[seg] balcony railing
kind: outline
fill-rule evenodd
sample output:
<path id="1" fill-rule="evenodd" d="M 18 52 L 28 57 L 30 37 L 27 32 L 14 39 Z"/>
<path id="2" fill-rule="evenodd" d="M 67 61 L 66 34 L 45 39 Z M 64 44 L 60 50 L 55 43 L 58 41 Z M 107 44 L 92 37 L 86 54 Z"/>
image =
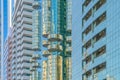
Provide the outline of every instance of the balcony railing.
<path id="1" fill-rule="evenodd" d="M 48 51 L 52 52 L 57 51 L 61 52 L 63 49 L 61 45 L 57 44 L 53 44 L 48 46 Z"/>
<path id="2" fill-rule="evenodd" d="M 41 59 L 40 54 L 33 54 L 32 57 L 34 59 L 40 59 L 40 57 Z"/>
<path id="3" fill-rule="evenodd" d="M 63 39 L 62 35 L 58 34 L 51 34 L 48 36 L 48 40 L 51 41 L 59 41 L 63 40 Z"/>
<path id="4" fill-rule="evenodd" d="M 49 56 L 50 55 L 52 54 L 48 51 L 46 50 L 42 52 L 44 54 L 41 54 L 45 57 Z"/>
<path id="5" fill-rule="evenodd" d="M 42 43 L 44 47 L 47 47 L 50 43 L 50 42 L 46 40 L 45 39 Z"/>
<path id="6" fill-rule="evenodd" d="M 30 71 L 35 71 L 36 69 L 31 66 L 30 69 Z"/>
<path id="7" fill-rule="evenodd" d="M 67 27 L 67 31 L 70 32 L 72 31 L 72 27 Z"/>
<path id="8" fill-rule="evenodd" d="M 72 41 L 72 37 L 71 36 L 67 36 L 66 40 L 67 42 L 71 42 Z"/>
<path id="9" fill-rule="evenodd" d="M 40 7 L 40 2 L 36 1 L 34 1 L 32 5 L 33 8 L 37 8 Z"/>
<path id="10" fill-rule="evenodd" d="M 41 67 L 40 64 L 41 63 L 34 62 L 36 63 L 32 63 L 32 67 L 35 68 Z"/>
<path id="11" fill-rule="evenodd" d="M 45 37 L 46 37 L 50 34 L 48 32 L 44 31 L 43 31 L 42 35 Z"/>
<path id="12" fill-rule="evenodd" d="M 67 47 L 66 50 L 67 53 L 72 53 L 72 47 Z"/>

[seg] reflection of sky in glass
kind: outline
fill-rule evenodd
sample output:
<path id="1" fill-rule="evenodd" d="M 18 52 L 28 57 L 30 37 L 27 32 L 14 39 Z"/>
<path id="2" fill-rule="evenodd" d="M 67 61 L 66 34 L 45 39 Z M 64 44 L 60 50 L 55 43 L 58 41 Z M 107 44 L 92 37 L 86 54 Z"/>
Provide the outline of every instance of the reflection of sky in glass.
<path id="1" fill-rule="evenodd" d="M 84 40 L 87 41 L 93 37 L 95 35 L 101 31 L 106 28 L 106 36 L 97 42 L 95 43 L 93 48 L 91 47 L 88 49 L 87 50 L 88 54 L 90 54 L 99 48 L 104 45 L 106 45 L 106 54 L 102 55 L 97 58 L 94 59 L 94 62 L 90 62 L 87 66 L 86 70 L 91 70 L 93 68 L 97 65 L 101 63 L 106 61 L 106 69 L 100 72 L 95 74 L 97 77 L 98 78 L 94 80 L 102 80 L 106 78 L 106 77 L 115 78 L 110 80 L 120 80 L 120 45 L 120 26 L 120 14 L 119 16 L 120 8 L 120 0 L 116 1 L 117 0 L 105 0 L 108 2 L 96 11 L 94 12 L 94 16 L 91 16 L 86 23 L 85 21 L 84 23 L 84 27 L 82 27 L 82 19 L 81 15 L 83 15 L 82 12 L 82 0 L 77 0 L 72 2 L 73 6 L 72 4 L 73 8 L 72 21 L 73 21 L 72 36 L 73 34 L 72 39 L 74 39 L 72 43 L 72 53 L 75 55 L 72 55 L 72 62 L 73 60 L 72 69 L 73 71 L 72 76 L 73 74 L 72 79 L 75 80 L 81 80 L 83 72 L 82 68 L 83 66 L 82 64 L 81 66 L 83 57 L 82 54 L 83 53 L 82 50 L 83 45 L 82 38 L 82 33 L 88 26 L 90 24 L 98 17 L 104 12 L 107 11 L 107 17 L 105 21 L 95 27 L 94 28 L 94 32 L 90 32 L 87 36 L 84 37 Z M 85 8 L 84 13 L 90 11 L 88 10 L 92 9 L 94 3 L 97 2 L 99 0 L 94 0 L 95 2 L 91 2 L 89 6 Z M 75 7 L 79 7 L 79 11 L 78 8 Z M 91 80 L 93 79 L 89 79 L 87 80 Z M 90 77 L 92 77 L 91 75 Z M 114 5 L 115 4 L 117 5 Z"/>
<path id="2" fill-rule="evenodd" d="M 53 26 L 52 24 L 53 28 L 53 33 L 57 33 L 57 0 L 52 0 L 52 20 Z"/>

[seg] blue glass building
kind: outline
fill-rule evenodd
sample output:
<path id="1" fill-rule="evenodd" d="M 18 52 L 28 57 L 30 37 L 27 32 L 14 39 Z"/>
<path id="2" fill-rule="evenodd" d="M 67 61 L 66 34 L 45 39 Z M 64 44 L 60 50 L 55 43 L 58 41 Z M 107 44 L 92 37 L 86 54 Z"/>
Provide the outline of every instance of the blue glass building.
<path id="1" fill-rule="evenodd" d="M 120 49 L 120 37 L 119 39 L 120 32 L 119 34 L 120 26 L 119 17 L 120 17 L 119 13 L 120 11 L 119 9 L 120 5 L 120 1 L 112 0 L 76 0 L 76 2 L 73 1 L 73 33 L 72 31 L 73 35 L 72 38 L 74 39 L 73 42 L 73 53 L 74 55 L 72 56 L 73 62 L 73 66 L 72 64 L 73 70 L 72 75 L 73 73 L 72 79 L 77 80 L 119 80 L 120 78 L 120 69 L 119 71 L 120 65 L 119 66 L 120 58 L 120 53 L 119 55 Z"/>
<path id="2" fill-rule="evenodd" d="M 71 75 L 71 54 L 72 50 L 71 43 L 72 39 L 71 38 L 71 27 L 72 21 L 71 23 L 72 17 L 71 19 L 72 13 L 71 15 L 72 11 L 71 7 L 72 5 L 72 1 L 70 0 L 42 0 L 42 33 L 42 55 L 43 59 L 42 70 L 42 80 L 69 80 L 73 79 L 71 77 L 72 73 Z"/>

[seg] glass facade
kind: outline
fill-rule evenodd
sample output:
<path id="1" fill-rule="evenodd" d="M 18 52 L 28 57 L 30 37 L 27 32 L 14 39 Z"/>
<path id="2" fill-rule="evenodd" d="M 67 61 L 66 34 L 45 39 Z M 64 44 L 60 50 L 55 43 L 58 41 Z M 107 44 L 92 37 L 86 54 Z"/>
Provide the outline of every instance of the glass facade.
<path id="1" fill-rule="evenodd" d="M 32 41 L 33 45 L 33 49 L 38 50 L 42 49 L 41 48 L 40 44 L 41 42 L 41 8 L 40 3 L 41 5 L 40 0 L 34 0 L 33 5 L 32 3 L 33 10 L 34 8 L 32 17 L 33 23 L 33 28 L 32 26 L 33 30 L 33 35 L 32 33 L 33 37 L 32 39 L 33 43 Z"/>
<path id="2" fill-rule="evenodd" d="M 81 50 L 82 45 L 81 47 L 82 42 L 81 39 L 82 41 L 81 37 L 82 39 L 81 34 L 81 30 L 82 32 L 81 28 L 82 24 L 82 18 L 81 20 L 82 11 L 81 13 L 82 9 L 82 5 L 81 7 L 82 3 L 80 2 L 83 0 L 75 0 L 77 1 L 72 0 L 72 40 L 73 38 L 72 45 L 72 80 L 82 80 L 82 65 L 81 67 L 82 63 L 82 59 L 81 61 L 82 55 L 81 57 L 82 50 L 81 52 L 82 48 Z"/>
<path id="3" fill-rule="evenodd" d="M 42 36 L 43 44 L 42 48 L 43 60 L 42 75 L 42 79 L 45 80 L 69 80 L 73 79 L 71 77 L 72 74 L 71 73 L 71 51 L 72 53 L 71 43 L 72 39 L 71 38 L 71 28 L 72 20 L 71 18 L 72 14 L 71 8 L 72 4 L 71 0 L 42 0 Z M 69 30 L 68 28 L 69 25 Z"/>
<path id="4" fill-rule="evenodd" d="M 34 0 L 32 4 L 33 10 L 32 19 L 33 23 L 32 28 L 33 32 L 32 33 L 32 47 L 34 50 L 34 52 L 30 61 L 32 63 L 30 69 L 31 73 L 30 78 L 30 80 L 41 80 L 41 68 L 40 70 L 41 66 L 40 62 L 41 56 L 40 57 L 41 51 L 41 44 L 40 46 L 41 42 L 41 13 L 40 4 L 40 0 Z"/>
<path id="5" fill-rule="evenodd" d="M 73 27 L 72 32 L 73 30 L 73 34 L 72 38 L 74 39 L 73 42 L 73 53 L 74 55 L 72 56 L 73 62 L 72 66 L 73 68 L 73 75 L 72 79 L 77 80 L 118 80 L 120 79 L 119 74 L 119 67 L 120 69 L 119 62 L 119 57 L 120 59 L 119 52 L 120 48 L 119 46 L 120 44 L 119 39 L 120 41 L 119 34 L 119 24 L 120 26 L 119 19 L 119 14 L 118 14 L 120 11 L 118 8 L 120 7 L 119 2 L 120 4 L 120 1 L 110 0 L 77 0 L 75 3 L 73 0 Z M 75 7 L 79 7 L 79 11 L 78 8 Z"/>

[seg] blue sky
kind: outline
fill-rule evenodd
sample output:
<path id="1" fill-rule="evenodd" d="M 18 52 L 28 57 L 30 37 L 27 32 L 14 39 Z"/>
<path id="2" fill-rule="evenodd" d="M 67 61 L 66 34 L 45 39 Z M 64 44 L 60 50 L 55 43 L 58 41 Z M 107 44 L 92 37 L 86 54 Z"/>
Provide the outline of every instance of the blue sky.
<path id="1" fill-rule="evenodd" d="M 4 15 L 3 13 L 4 19 L 4 41 L 6 39 L 8 30 L 8 22 L 7 21 L 8 17 L 6 16 L 8 16 L 7 11 L 8 10 L 7 7 L 7 0 L 4 0 L 4 10 L 3 8 L 4 12 Z"/>

